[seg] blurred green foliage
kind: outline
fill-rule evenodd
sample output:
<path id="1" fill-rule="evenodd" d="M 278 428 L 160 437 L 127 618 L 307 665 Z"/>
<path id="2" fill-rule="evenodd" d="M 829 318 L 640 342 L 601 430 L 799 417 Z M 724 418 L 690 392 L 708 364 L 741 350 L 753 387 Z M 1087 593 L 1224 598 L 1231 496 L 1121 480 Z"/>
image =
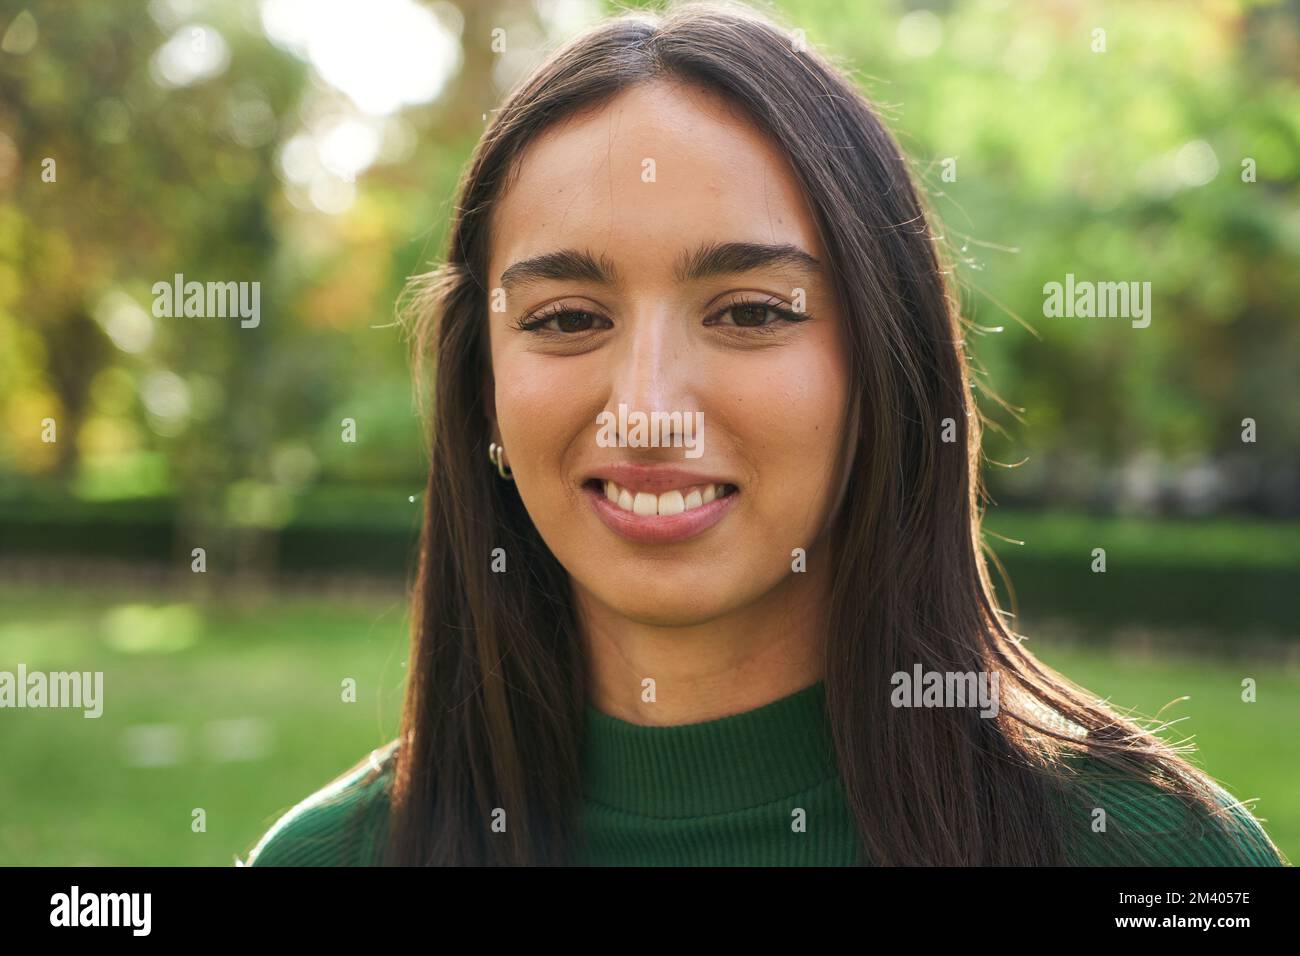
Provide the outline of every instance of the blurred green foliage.
<path id="1" fill-rule="evenodd" d="M 173 495 L 186 533 L 241 535 L 240 525 L 277 526 L 307 487 L 368 483 L 419 488 L 424 465 L 406 354 L 392 308 L 404 281 L 439 255 L 456 181 L 475 141 L 504 92 L 553 46 L 602 12 L 655 4 L 440 3 L 421 8 L 447 39 L 445 84 L 425 101 L 377 113 L 330 70 L 340 48 L 373 74 L 403 80 L 399 50 L 367 42 L 364 28 L 393 2 L 330 20 L 288 0 L 188 4 L 161 0 L 116 5 L 33 3 L 0 23 L 0 494 L 17 501 L 50 484 L 77 498 Z M 1024 466 L 990 470 L 990 486 L 1015 501 L 1152 504 L 1149 488 L 1210 460 L 1239 466 L 1208 478 L 1210 502 L 1296 509 L 1300 439 L 1300 203 L 1300 20 L 1293 5 L 1226 2 L 1171 8 L 1163 2 L 1018 4 L 989 0 L 935 3 L 794 0 L 765 7 L 849 71 L 879 106 L 928 191 L 974 333 L 968 343 L 992 427 L 985 448 L 991 460 Z M 150 288 L 178 273 L 193 281 L 261 281 L 264 321 L 254 330 L 230 321 L 154 318 Z M 1116 320 L 1044 318 L 1042 286 L 1070 273 L 1082 279 L 1152 282 L 1155 303 L 1149 329 Z M 1259 443 L 1242 444 L 1240 421 L 1257 419 Z M 342 418 L 358 421 L 357 444 L 339 441 Z M 58 442 L 41 442 L 44 419 L 57 421 Z M 506 52 L 491 47 L 495 28 L 505 29 Z M 45 159 L 56 161 L 57 180 L 44 181 Z M 1253 160 L 1256 182 L 1242 181 L 1245 161 Z"/>

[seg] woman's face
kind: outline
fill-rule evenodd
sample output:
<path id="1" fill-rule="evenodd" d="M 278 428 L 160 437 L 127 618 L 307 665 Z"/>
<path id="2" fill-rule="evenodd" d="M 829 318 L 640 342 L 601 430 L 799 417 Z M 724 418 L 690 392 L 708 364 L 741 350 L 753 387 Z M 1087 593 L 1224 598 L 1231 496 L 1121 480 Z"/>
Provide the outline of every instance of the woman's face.
<path id="1" fill-rule="evenodd" d="M 842 486 L 849 386 L 841 316 L 814 220 L 783 152 L 713 93 L 701 88 L 656 82 L 633 87 L 596 112 L 554 125 L 523 154 L 520 173 L 493 211 L 489 271 L 491 364 L 496 433 L 528 514 L 582 596 L 631 621 L 667 626 L 702 624 L 751 607 L 791 583 L 796 548 L 809 552 L 828 526 Z"/>

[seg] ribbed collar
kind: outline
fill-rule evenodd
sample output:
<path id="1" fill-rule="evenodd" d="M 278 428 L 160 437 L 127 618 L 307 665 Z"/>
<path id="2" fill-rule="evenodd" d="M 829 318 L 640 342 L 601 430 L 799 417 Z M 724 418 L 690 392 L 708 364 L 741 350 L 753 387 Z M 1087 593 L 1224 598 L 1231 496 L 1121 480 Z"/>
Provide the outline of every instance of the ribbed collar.
<path id="1" fill-rule="evenodd" d="M 660 818 L 675 818 L 727 813 L 761 805 L 811 789 L 836 773 L 829 725 L 824 704 L 824 682 L 820 680 L 805 689 L 743 713 L 691 724 L 661 727 L 637 725 L 606 714 L 587 703 L 584 742 L 584 776 L 586 796 L 600 803 L 637 814 Z"/>

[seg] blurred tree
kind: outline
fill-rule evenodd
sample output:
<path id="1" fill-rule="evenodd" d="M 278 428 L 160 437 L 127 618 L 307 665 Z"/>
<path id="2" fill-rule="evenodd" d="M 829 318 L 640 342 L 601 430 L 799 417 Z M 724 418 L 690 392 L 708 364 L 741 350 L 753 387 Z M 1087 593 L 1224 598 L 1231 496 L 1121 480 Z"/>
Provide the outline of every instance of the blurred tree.
<path id="1" fill-rule="evenodd" d="M 311 486 L 369 485 L 404 503 L 424 476 L 404 345 L 391 310 L 403 282 L 441 255 L 457 181 L 486 123 L 513 82 L 589 17 L 629 6 L 510 2 L 348 5 L 319 9 L 290 0 L 190 6 L 161 0 L 123 6 L 39 3 L 0 17 L 0 495 L 29 496 L 46 487 L 92 497 L 153 493 L 177 497 L 179 558 L 199 539 L 246 562 L 271 561 L 267 538 Z M 1300 211 L 1300 20 L 1293 6 L 1226 2 L 1171 15 L 1162 2 L 1031 7 L 961 0 L 928 9 L 912 3 L 806 0 L 775 5 L 776 13 L 853 73 L 902 141 L 936 209 L 968 314 L 978 327 L 968 344 L 983 386 L 1025 411 L 1022 425 L 986 396 L 981 407 L 1007 434 L 988 433 L 989 458 L 1028 466 L 989 475 L 995 493 L 1040 500 L 1116 501 L 1157 462 L 1227 461 L 1231 479 L 1297 504 L 1300 436 Z M 434 18 L 448 45 L 430 33 L 415 58 L 448 74 L 437 94 L 386 111 L 363 107 L 333 72 L 354 45 L 361 78 L 400 78 L 406 29 L 385 30 L 386 16 L 415 26 Z M 228 320 L 154 318 L 151 286 L 178 273 L 197 281 L 260 281 L 262 322 L 253 330 Z M 1092 280 L 1152 282 L 1152 325 L 1043 316 L 1043 285 L 1069 275 Z M 327 53 L 310 34 L 338 15 Z M 1240 442 L 1240 419 L 1258 420 L 1258 444 Z M 58 420 L 58 443 L 40 441 L 42 420 Z M 342 419 L 358 421 L 356 444 L 341 441 Z"/>

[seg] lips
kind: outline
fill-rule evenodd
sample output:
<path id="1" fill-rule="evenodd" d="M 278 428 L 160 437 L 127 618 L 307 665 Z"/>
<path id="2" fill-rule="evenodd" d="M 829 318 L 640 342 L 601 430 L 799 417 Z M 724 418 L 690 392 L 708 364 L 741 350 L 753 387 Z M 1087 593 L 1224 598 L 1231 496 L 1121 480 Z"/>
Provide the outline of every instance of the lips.
<path id="1" fill-rule="evenodd" d="M 633 493 L 642 492 L 657 494 L 671 490 L 678 490 L 704 484 L 724 485 L 729 483 L 727 476 L 693 471 L 675 466 L 620 463 L 606 466 L 587 475 L 587 480 L 611 481 Z"/>
<path id="2" fill-rule="evenodd" d="M 670 543 L 689 539 L 716 525 L 730 509 L 739 493 L 738 486 L 713 475 L 703 475 L 678 468 L 632 465 L 613 465 L 588 478 L 583 487 L 593 508 L 606 526 L 625 539 L 643 543 Z"/>
<path id="3" fill-rule="evenodd" d="M 605 480 L 602 486 L 607 499 L 623 510 L 642 516 L 670 516 L 698 508 L 734 491 L 734 485 L 707 483 L 676 488 L 657 494 L 645 491 L 634 491 L 623 487 L 611 480 Z"/>

